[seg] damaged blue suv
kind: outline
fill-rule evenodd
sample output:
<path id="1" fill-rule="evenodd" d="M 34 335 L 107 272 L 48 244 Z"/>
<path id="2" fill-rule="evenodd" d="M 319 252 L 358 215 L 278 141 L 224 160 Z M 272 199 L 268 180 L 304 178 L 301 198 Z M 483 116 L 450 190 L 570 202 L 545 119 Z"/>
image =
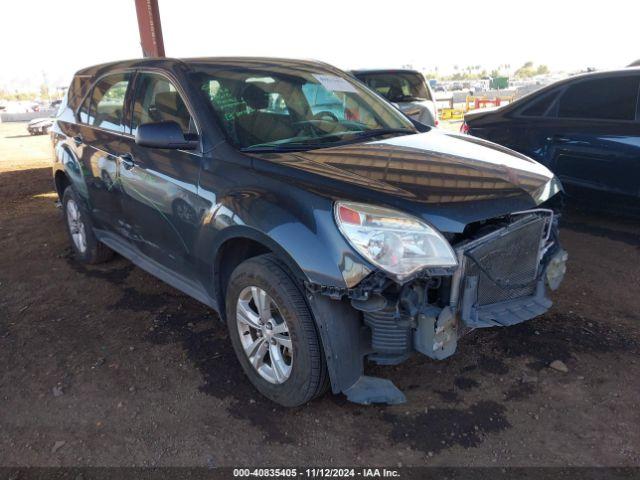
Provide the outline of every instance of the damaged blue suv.
<path id="1" fill-rule="evenodd" d="M 459 337 L 472 328 L 510 326 L 542 314 L 552 305 L 546 293 L 561 283 L 567 258 L 558 241 L 557 209 L 562 186 L 547 168 L 513 151 L 476 138 L 451 134 L 412 121 L 368 88 L 340 70 L 319 62 L 261 58 L 203 58 L 199 59 L 149 59 L 118 62 L 83 69 L 75 75 L 52 132 L 55 153 L 53 175 L 76 260 L 88 263 L 106 262 L 116 252 L 148 272 L 214 309 L 228 325 L 229 336 L 246 376 L 264 396 L 284 406 L 299 406 L 330 389 L 360 403 L 404 401 L 404 395 L 388 380 L 363 375 L 364 361 L 394 366 L 416 352 L 438 360 L 454 354 Z"/>

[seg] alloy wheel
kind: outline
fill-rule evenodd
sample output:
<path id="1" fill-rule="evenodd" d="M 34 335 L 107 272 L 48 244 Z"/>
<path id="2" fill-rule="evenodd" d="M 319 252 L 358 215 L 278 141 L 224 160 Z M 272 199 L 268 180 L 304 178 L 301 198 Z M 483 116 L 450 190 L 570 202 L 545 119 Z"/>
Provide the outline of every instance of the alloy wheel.
<path id="1" fill-rule="evenodd" d="M 74 199 L 68 199 L 66 207 L 66 213 L 69 229 L 75 246 L 80 253 L 84 253 L 87 248 L 86 234 L 84 222 L 83 222 L 79 208 Z"/>
<path id="2" fill-rule="evenodd" d="M 237 300 L 236 317 L 239 335 L 244 351 L 253 367 L 263 379 L 273 384 L 282 384 L 288 379 L 291 373 L 293 358 L 292 342 L 287 324 L 274 300 L 261 288 L 254 286 L 249 286 L 242 290 Z"/>

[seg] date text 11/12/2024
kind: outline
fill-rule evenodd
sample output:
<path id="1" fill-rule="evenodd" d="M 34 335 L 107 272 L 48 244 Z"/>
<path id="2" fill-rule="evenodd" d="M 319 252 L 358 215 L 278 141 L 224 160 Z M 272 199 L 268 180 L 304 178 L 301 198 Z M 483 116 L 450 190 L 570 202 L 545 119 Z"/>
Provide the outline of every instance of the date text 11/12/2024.
<path id="1" fill-rule="evenodd" d="M 277 478 L 341 478 L 399 478 L 400 474 L 398 470 L 383 468 L 361 468 L 357 469 L 351 468 L 308 468 L 304 469 L 288 468 L 258 468 L 254 469 L 233 469 L 233 478 L 255 477 L 260 478 L 270 477 Z"/>

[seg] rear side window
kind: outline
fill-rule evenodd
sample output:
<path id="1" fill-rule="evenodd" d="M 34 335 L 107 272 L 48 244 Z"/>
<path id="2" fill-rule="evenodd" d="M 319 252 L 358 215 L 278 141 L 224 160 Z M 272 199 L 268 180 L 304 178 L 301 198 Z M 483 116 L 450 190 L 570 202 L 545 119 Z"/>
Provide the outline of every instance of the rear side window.
<path id="1" fill-rule="evenodd" d="M 178 123 L 184 133 L 195 133 L 195 126 L 184 101 L 175 87 L 168 79 L 161 75 L 149 73 L 141 73 L 136 82 L 136 97 L 134 105 L 132 124 L 132 134 L 135 134 L 138 126 L 145 123 L 172 121 Z"/>
<path id="2" fill-rule="evenodd" d="M 544 116 L 547 112 L 557 96 L 557 92 L 553 92 L 542 96 L 529 102 L 529 105 L 522 110 L 521 115 L 533 117 Z"/>
<path id="3" fill-rule="evenodd" d="M 91 106 L 87 118 L 87 123 L 93 126 L 102 128 L 108 130 L 119 132 L 125 132 L 124 121 L 125 99 L 129 81 L 130 74 L 126 73 L 121 73 L 107 76 L 100 80 L 93 88 L 91 99 Z M 81 107 L 80 114 L 81 122 L 83 114 Z"/>
<path id="4" fill-rule="evenodd" d="M 602 78 L 580 82 L 568 87 L 560 99 L 558 117 L 615 120 L 634 120 L 638 97 L 638 90 L 640 82 L 640 77 L 629 76 L 625 77 Z"/>
<path id="5" fill-rule="evenodd" d="M 68 99 L 68 105 L 75 110 L 77 109 L 80 103 L 87 95 L 91 87 L 92 81 L 91 77 L 88 75 L 84 75 L 78 74 L 74 76 L 74 77 L 67 93 Z"/>

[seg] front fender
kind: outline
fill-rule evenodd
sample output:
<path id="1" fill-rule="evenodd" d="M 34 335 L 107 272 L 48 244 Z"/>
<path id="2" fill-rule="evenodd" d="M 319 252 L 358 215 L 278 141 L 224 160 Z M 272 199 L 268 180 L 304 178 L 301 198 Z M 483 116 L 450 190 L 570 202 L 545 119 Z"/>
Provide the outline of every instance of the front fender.
<path id="1" fill-rule="evenodd" d="M 333 213 L 333 200 L 272 175 L 262 175 L 248 165 L 237 162 L 213 162 L 209 168 L 204 170 L 200 178 L 199 193 L 210 205 L 203 214 L 203 223 L 197 249 L 202 259 L 216 255 L 222 246 L 235 239 L 251 239 L 272 251 L 287 265 L 302 289 L 304 281 L 341 290 L 355 286 L 372 271 L 372 267 L 356 254 L 337 228 Z M 309 306 L 313 313 L 327 361 L 333 392 L 342 392 L 352 387 L 362 376 L 362 360 L 367 351 L 366 329 L 363 329 L 360 312 L 352 308 L 348 300 L 335 300 L 321 294 L 303 290 Z M 213 284 L 215 294 L 219 291 Z"/>
<path id="2" fill-rule="evenodd" d="M 264 214 L 254 218 L 254 226 L 235 224 L 227 227 L 219 233 L 213 245 L 214 251 L 219 251 L 220 247 L 233 240 L 249 239 L 264 245 L 286 264 L 302 289 L 305 281 L 323 285 L 330 285 L 341 289 L 348 287 L 344 277 L 346 263 L 351 262 L 351 274 L 356 266 L 360 266 L 363 276 L 370 270 L 348 253 L 343 253 L 340 248 L 347 247 L 333 222 L 332 207 L 330 201 L 327 209 L 313 209 L 312 226 L 300 217 L 294 217 L 291 212 L 274 204 L 260 204 L 260 210 Z M 312 311 L 325 355 L 333 393 L 344 392 L 356 383 L 363 373 L 363 357 L 369 350 L 370 340 L 367 336 L 367 330 L 363 328 L 359 312 L 352 307 L 347 299 L 335 300 L 326 296 L 303 290 L 309 307 Z M 244 218 L 249 219 L 246 214 L 253 211 L 249 201 L 245 209 L 241 209 L 245 214 Z M 220 207 L 222 213 L 229 207 Z"/>
<path id="3" fill-rule="evenodd" d="M 221 198 L 204 217 L 207 223 L 204 227 L 199 249 L 214 253 L 228 238 L 245 237 L 258 241 L 293 264 L 292 271 L 299 273 L 302 279 L 315 284 L 343 289 L 353 287 L 371 272 L 371 268 L 359 257 L 347 243 L 335 224 L 332 201 L 307 192 L 295 189 L 274 188 L 264 189 L 256 187 L 230 193 Z"/>

